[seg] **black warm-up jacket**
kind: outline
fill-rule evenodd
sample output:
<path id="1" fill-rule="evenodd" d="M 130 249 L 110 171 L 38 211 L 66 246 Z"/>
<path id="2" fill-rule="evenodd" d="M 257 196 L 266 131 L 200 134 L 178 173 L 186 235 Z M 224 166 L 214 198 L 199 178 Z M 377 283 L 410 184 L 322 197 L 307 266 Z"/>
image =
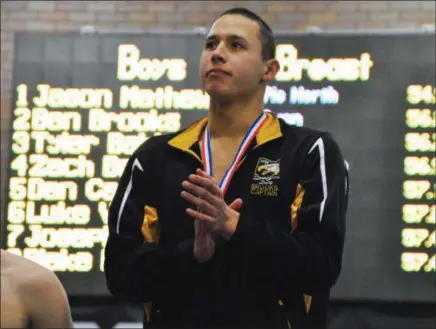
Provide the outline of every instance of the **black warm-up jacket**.
<path id="1" fill-rule="evenodd" d="M 193 255 L 194 221 L 185 211 L 190 206 L 180 195 L 183 181 L 202 166 L 199 140 L 208 118 L 200 120 L 181 132 L 149 138 L 130 156 L 109 211 L 109 234 L 105 254 L 105 273 L 109 291 L 120 300 L 143 303 L 145 307 L 144 326 L 174 328 L 189 327 L 212 328 L 326 328 L 329 292 L 338 278 L 341 268 L 349 187 L 347 168 L 338 146 L 329 134 L 303 127 L 290 126 L 271 113 L 267 113 L 267 119 L 258 132 L 231 181 L 225 196 L 227 204 L 242 197 L 243 203 L 236 232 L 229 241 L 217 238 L 215 255 L 212 260 L 204 264 L 197 263 Z"/>

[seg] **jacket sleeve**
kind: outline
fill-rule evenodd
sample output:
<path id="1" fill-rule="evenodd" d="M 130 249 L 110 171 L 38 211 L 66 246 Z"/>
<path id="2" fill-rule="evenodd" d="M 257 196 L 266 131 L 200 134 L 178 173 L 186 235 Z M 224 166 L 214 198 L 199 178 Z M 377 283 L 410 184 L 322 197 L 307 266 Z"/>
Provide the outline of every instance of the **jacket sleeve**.
<path id="1" fill-rule="evenodd" d="M 122 300 L 134 302 L 143 302 L 156 301 L 170 294 L 177 294 L 177 291 L 184 288 L 188 289 L 190 283 L 195 281 L 201 270 L 201 265 L 195 261 L 193 254 L 193 239 L 160 245 L 155 241 L 146 242 L 142 233 L 144 222 L 145 206 L 155 207 L 156 191 L 157 178 L 159 174 L 153 166 L 144 159 L 147 155 L 141 154 L 140 159 L 135 153 L 129 160 L 125 168 L 109 210 L 108 226 L 109 234 L 105 249 L 104 271 L 108 288 L 112 295 Z"/>
<path id="2" fill-rule="evenodd" d="M 337 145 L 329 135 L 322 135 L 304 150 L 297 191 L 294 200 L 289 202 L 290 206 L 289 217 L 292 217 L 292 230 L 287 231 L 279 227 L 269 220 L 258 218 L 248 209 L 242 208 L 238 225 L 235 233 L 228 244 L 233 245 L 232 250 L 239 250 L 240 254 L 245 260 L 245 265 L 254 276 L 263 283 L 270 282 L 279 295 L 291 291 L 300 291 L 306 293 L 313 293 L 330 288 L 336 281 L 340 273 L 345 232 L 345 220 L 348 203 L 348 173 L 345 162 Z"/>

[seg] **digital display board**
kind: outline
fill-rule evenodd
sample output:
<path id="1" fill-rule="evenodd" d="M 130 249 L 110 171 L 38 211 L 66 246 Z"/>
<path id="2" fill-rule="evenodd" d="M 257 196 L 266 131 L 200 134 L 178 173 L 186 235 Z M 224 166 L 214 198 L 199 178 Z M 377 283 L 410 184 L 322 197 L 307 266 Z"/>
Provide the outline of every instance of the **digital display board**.
<path id="1" fill-rule="evenodd" d="M 2 223 L 5 233 L 4 248 L 34 260 L 57 272 L 69 295 L 108 295 L 103 274 L 104 246 L 107 236 L 107 212 L 128 157 L 149 136 L 177 131 L 207 114 L 209 96 L 202 90 L 198 67 L 205 36 L 196 34 L 151 34 L 102 34 L 90 35 L 58 34 L 17 34 L 15 41 L 15 53 L 11 140 L 6 207 Z M 329 131 L 339 144 L 349 167 L 351 187 L 342 275 L 331 293 L 334 299 L 432 301 L 435 295 L 435 62 L 435 36 L 433 32 L 401 34 L 290 34 L 277 36 L 277 58 L 282 67 L 275 81 L 268 86 L 264 97 L 265 108 L 275 112 L 289 123 Z"/>
<path id="2" fill-rule="evenodd" d="M 436 162 L 435 139 L 436 132 L 435 91 L 434 85 L 427 85 L 414 84 L 407 87 L 407 102 L 409 107 L 406 111 L 406 120 L 405 147 L 403 195 L 405 199 L 403 207 L 403 219 L 405 226 L 402 231 L 402 244 L 405 249 L 402 254 L 401 262 L 402 270 L 410 272 L 435 272 L 436 256 L 435 250 L 436 196 L 436 184 L 435 180 Z"/>

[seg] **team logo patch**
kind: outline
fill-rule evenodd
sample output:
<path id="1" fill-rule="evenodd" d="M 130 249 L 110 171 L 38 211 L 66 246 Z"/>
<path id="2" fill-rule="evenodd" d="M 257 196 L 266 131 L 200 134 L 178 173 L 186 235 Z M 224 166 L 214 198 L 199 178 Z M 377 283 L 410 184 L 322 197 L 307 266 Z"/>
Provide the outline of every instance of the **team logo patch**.
<path id="1" fill-rule="evenodd" d="M 276 160 L 274 161 L 263 157 L 259 159 L 257 165 L 256 165 L 253 177 L 253 182 L 251 185 L 250 194 L 260 196 L 278 196 L 279 186 L 278 188 L 277 182 L 280 177 L 280 160 Z"/>

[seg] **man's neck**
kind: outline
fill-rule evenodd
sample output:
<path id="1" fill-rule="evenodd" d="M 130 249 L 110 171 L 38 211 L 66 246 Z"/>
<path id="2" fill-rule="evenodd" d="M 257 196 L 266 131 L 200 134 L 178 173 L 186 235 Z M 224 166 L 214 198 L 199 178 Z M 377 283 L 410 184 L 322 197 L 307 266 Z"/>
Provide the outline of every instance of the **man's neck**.
<path id="1" fill-rule="evenodd" d="M 211 137 L 229 137 L 237 139 L 239 138 L 243 138 L 249 128 L 261 113 L 263 109 L 263 101 L 261 102 L 252 98 L 251 100 L 245 101 L 222 103 L 211 101 L 208 117 L 208 126 L 210 131 Z"/>

